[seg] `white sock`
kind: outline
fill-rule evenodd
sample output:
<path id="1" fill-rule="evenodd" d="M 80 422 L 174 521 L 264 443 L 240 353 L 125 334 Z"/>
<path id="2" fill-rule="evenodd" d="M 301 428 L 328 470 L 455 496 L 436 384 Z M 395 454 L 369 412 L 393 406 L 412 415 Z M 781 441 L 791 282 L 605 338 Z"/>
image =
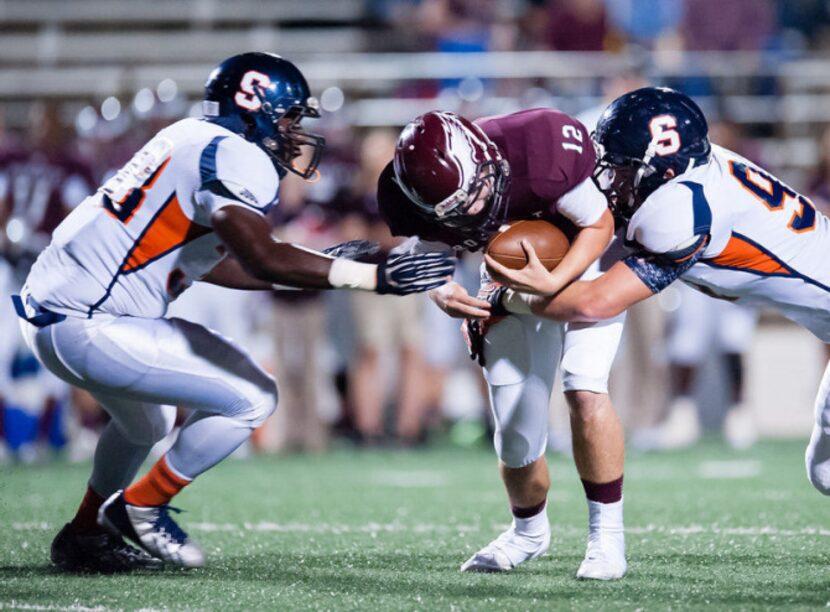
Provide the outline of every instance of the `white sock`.
<path id="1" fill-rule="evenodd" d="M 549 522 L 546 510 L 547 506 L 546 504 L 536 515 L 526 518 L 513 517 L 514 525 L 514 530 L 518 533 L 532 536 L 544 534 L 549 528 Z"/>
<path id="2" fill-rule="evenodd" d="M 611 503 L 604 503 L 588 500 L 589 512 L 589 529 L 592 534 L 599 531 L 614 533 L 623 533 L 624 529 L 623 514 L 623 501 L 622 497 L 619 501 Z"/>

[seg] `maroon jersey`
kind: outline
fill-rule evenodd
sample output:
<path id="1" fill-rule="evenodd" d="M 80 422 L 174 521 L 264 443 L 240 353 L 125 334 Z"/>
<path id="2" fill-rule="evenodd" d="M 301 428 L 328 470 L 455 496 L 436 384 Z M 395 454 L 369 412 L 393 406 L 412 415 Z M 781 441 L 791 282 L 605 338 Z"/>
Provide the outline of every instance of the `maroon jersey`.
<path id="1" fill-rule="evenodd" d="M 543 219 L 563 225 L 563 220 L 557 213 L 557 200 L 591 175 L 596 161 L 593 146 L 586 128 L 577 120 L 564 113 L 551 109 L 532 109 L 505 115 L 482 118 L 475 122 L 496 145 L 510 166 L 510 181 L 506 196 L 506 220 Z M 378 182 L 378 202 L 380 214 L 395 236 L 419 236 L 422 240 L 442 242 L 454 247 L 478 248 L 482 246 L 474 241 L 465 242 L 465 236 L 419 214 L 394 180 L 393 166 L 391 161 L 384 170 Z"/>

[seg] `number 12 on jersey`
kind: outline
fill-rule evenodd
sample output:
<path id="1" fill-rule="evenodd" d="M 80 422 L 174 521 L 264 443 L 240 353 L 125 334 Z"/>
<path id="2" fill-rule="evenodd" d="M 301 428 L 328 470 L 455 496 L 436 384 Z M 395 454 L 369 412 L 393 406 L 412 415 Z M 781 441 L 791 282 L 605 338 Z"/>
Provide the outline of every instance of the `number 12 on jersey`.
<path id="1" fill-rule="evenodd" d="M 563 138 L 578 141 L 574 142 L 563 141 L 562 144 L 563 149 L 575 151 L 581 154 L 583 151 L 582 141 L 583 143 L 583 134 L 576 126 L 567 124 L 562 126 L 562 134 Z"/>
<path id="2" fill-rule="evenodd" d="M 779 211 L 784 209 L 788 198 L 796 201 L 800 207 L 792 214 L 787 226 L 790 230 L 796 233 L 804 233 L 813 230 L 816 225 L 816 211 L 814 205 L 805 197 L 799 194 L 791 188 L 771 175 L 747 164 L 734 160 L 729 162 L 730 172 L 741 184 L 748 191 L 767 207 L 771 211 Z"/>

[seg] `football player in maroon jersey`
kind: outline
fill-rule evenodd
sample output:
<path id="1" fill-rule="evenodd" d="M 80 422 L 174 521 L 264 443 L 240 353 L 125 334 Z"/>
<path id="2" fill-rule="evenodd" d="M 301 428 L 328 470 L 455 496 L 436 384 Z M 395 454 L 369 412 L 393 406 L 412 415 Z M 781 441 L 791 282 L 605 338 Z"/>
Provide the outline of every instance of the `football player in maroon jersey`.
<path id="1" fill-rule="evenodd" d="M 414 251 L 436 249 L 436 242 L 453 249 L 480 250 L 504 222 L 525 219 L 545 219 L 570 228 L 572 248 L 551 275 L 562 288 L 574 279 L 599 275 L 595 263 L 612 238 L 614 223 L 603 196 L 590 179 L 596 157 L 586 128 L 572 117 L 551 109 L 535 109 L 471 122 L 452 113 L 428 112 L 407 125 L 398 139 L 395 156 L 382 173 L 378 187 L 379 210 L 394 234 L 414 237 L 404 245 Z M 590 517 L 587 555 L 577 571 L 577 578 L 616 579 L 626 574 L 622 503 L 624 445 L 621 425 L 608 396 L 607 379 L 624 322 L 621 317 L 597 323 L 565 325 L 530 315 L 507 316 L 476 337 L 484 340 L 470 350 L 484 368 L 495 422 L 495 446 L 513 515 L 512 526 L 465 562 L 461 571 L 506 571 L 547 552 L 551 536 L 545 505 L 550 482 L 544 455 L 548 428 L 548 407 L 556 370 L 559 365 L 571 416 L 574 456 L 588 501 Z M 473 297 L 454 281 L 430 293 L 432 300 L 450 316 L 467 319 L 467 325 L 480 326 L 490 313 L 486 297 L 497 286 L 483 273 L 479 296 Z"/>

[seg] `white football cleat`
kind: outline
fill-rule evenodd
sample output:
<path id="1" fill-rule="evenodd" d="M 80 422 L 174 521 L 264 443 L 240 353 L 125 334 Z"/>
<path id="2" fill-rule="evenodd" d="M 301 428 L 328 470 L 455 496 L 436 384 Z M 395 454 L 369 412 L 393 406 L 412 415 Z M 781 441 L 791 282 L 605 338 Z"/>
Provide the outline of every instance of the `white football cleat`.
<path id="1" fill-rule="evenodd" d="M 459 569 L 463 572 L 499 572 L 510 571 L 520 564 L 537 558 L 546 553 L 550 543 L 550 529 L 548 525 L 542 534 L 532 535 L 516 532 L 514 524 L 489 544 L 470 557 Z"/>
<path id="2" fill-rule="evenodd" d="M 622 578 L 627 573 L 627 562 L 625 556 L 624 534 L 620 532 L 596 531 L 589 534 L 586 554 L 576 573 L 577 579 L 614 580 Z"/>
<path id="3" fill-rule="evenodd" d="M 189 537 L 169 515 L 169 511 L 174 509 L 167 505 L 155 506 L 136 506 L 125 502 L 123 491 L 117 491 L 100 507 L 98 515 L 98 523 L 115 533 L 131 540 L 152 555 L 166 562 L 186 568 L 194 568 L 203 567 L 205 563 L 205 556 L 200 546 L 192 541 Z"/>

